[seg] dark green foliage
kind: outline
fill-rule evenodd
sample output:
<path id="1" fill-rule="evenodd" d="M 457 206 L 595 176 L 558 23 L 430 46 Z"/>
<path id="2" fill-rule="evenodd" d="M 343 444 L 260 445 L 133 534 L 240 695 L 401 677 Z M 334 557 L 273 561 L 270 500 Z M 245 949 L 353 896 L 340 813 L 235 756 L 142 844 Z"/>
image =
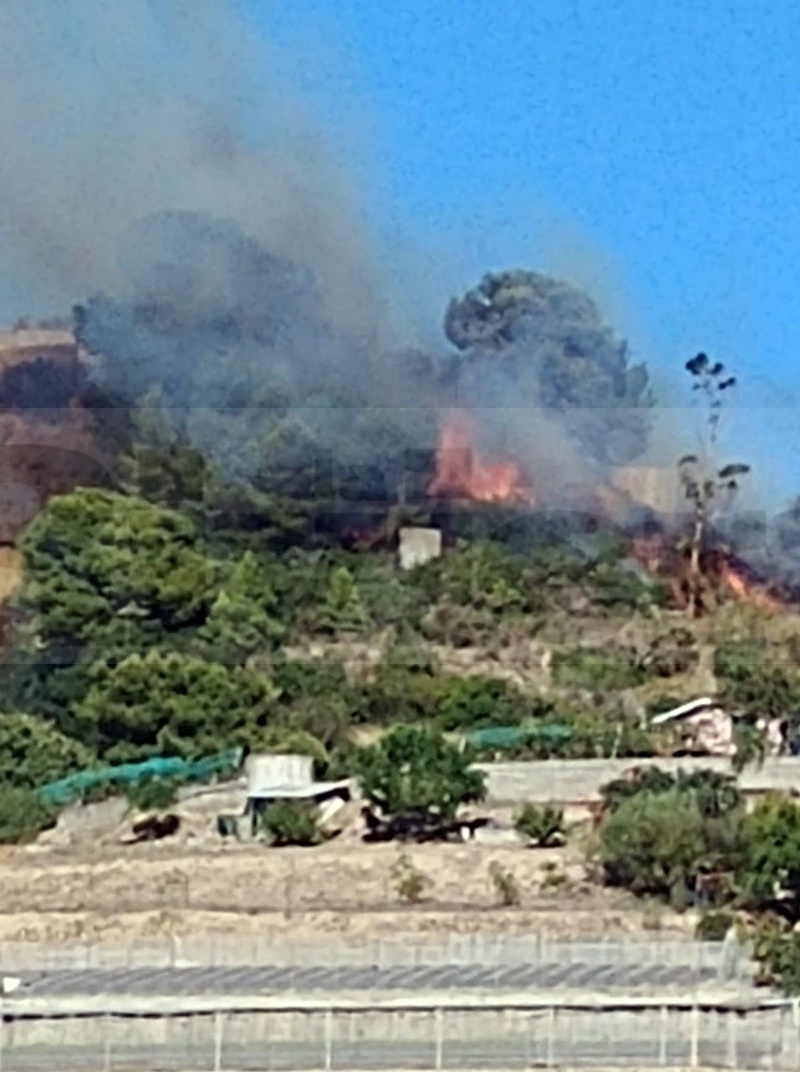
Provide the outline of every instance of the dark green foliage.
<path id="1" fill-rule="evenodd" d="M 669 772 L 657 767 L 635 768 L 622 778 L 613 780 L 602 787 L 601 792 L 604 808 L 608 812 L 614 812 L 624 803 L 630 799 L 646 793 L 665 793 L 675 788 L 675 779 Z"/>
<path id="2" fill-rule="evenodd" d="M 129 449 L 121 458 L 121 481 L 127 493 L 139 496 L 147 501 L 174 509 L 200 507 L 204 502 L 207 490 L 213 483 L 213 475 L 203 454 L 192 445 L 185 430 L 177 429 L 164 412 L 162 392 L 155 390 L 147 393 L 138 406 L 131 412 L 130 443 Z"/>
<path id="3" fill-rule="evenodd" d="M 466 730 L 494 725 L 499 726 L 517 724 L 530 715 L 533 707 L 531 700 L 507 680 L 482 676 L 440 678 L 436 715 L 437 724 L 444 731 Z"/>
<path id="4" fill-rule="evenodd" d="M 558 413 L 568 430 L 588 452 L 603 463 L 622 464 L 641 453 L 646 444 L 652 403 L 645 366 L 630 364 L 626 343 L 617 341 L 603 323 L 599 311 L 587 295 L 567 284 L 532 271 L 518 270 L 485 275 L 477 288 L 449 304 L 444 325 L 448 339 L 466 355 L 454 376 L 466 398 L 490 381 L 495 391 L 506 389 L 507 404 L 527 393 L 547 409 Z"/>
<path id="5" fill-rule="evenodd" d="M 539 711 L 540 705 L 507 680 L 481 675 L 459 676 L 436 673 L 433 664 L 418 660 L 417 668 L 395 665 L 396 660 L 389 660 L 379 666 L 372 680 L 363 687 L 356 716 L 358 721 L 376 725 L 389 725 L 393 723 L 432 723 L 445 732 L 474 729 L 487 726 L 517 724 Z"/>
<path id="6" fill-rule="evenodd" d="M 195 646 L 213 661 L 240 664 L 247 656 L 274 648 L 284 635 L 285 630 L 274 614 L 276 601 L 268 568 L 250 552 L 246 552 L 239 560 L 226 565 L 220 586 L 203 625 L 197 630 Z"/>
<path id="7" fill-rule="evenodd" d="M 141 759 L 160 754 L 193 758 L 211 754 L 230 746 L 250 744 L 268 724 L 274 711 L 275 691 L 267 679 L 246 669 L 207 662 L 196 657 L 153 651 L 144 656 L 132 655 L 111 666 L 100 662 L 94 667 L 88 693 L 75 708 L 75 722 L 82 738 L 109 762 Z"/>
<path id="8" fill-rule="evenodd" d="M 108 491 L 80 490 L 52 500 L 31 525 L 20 544 L 27 579 L 19 603 L 36 615 L 37 630 L 44 643 L 64 641 L 85 643 L 101 638 L 104 644 L 124 643 L 135 634 L 153 636 L 202 622 L 215 594 L 217 570 L 203 552 L 191 521 L 184 515 Z"/>
<path id="9" fill-rule="evenodd" d="M 233 562 L 217 562 L 207 556 L 191 521 L 183 514 L 110 492 L 80 491 L 52 500 L 28 530 L 21 545 L 27 578 L 19 604 L 33 614 L 37 635 L 56 652 L 74 649 L 76 645 L 100 645 L 104 656 L 112 652 L 144 651 L 160 640 L 180 644 L 178 637 L 196 637 L 200 646 L 228 661 L 238 661 L 253 651 L 273 646 L 283 633 L 272 612 L 277 601 L 268 567 L 250 553 Z"/>
<path id="10" fill-rule="evenodd" d="M 42 802 L 31 790 L 17 786 L 3 785 L 0 788 L 0 844 L 23 844 L 34 840 L 39 833 L 55 826 L 58 814 L 57 809 Z"/>
<path id="11" fill-rule="evenodd" d="M 745 903 L 751 908 L 762 909 L 773 905 L 782 893 L 786 899 L 782 907 L 795 919 L 800 917 L 800 806 L 795 800 L 776 794 L 760 801 L 744 821 L 744 849 L 740 863 L 737 883 Z"/>
<path id="12" fill-rule="evenodd" d="M 800 671 L 796 666 L 782 664 L 778 653 L 772 651 L 757 638 L 721 644 L 715 651 L 714 670 L 719 688 L 721 701 L 736 710 L 756 713 L 761 716 L 782 717 L 800 710 Z"/>
<path id="13" fill-rule="evenodd" d="M 663 741 L 658 731 L 643 725 L 638 719 L 618 710 L 600 708 L 589 711 L 585 708 L 572 709 L 573 713 L 569 721 L 573 732 L 560 754 L 565 758 L 629 758 L 650 757 L 659 754 Z"/>
<path id="14" fill-rule="evenodd" d="M 695 929 L 695 937 L 700 941 L 722 942 L 736 922 L 736 916 L 732 911 L 725 909 L 712 909 L 702 913 Z"/>
<path id="15" fill-rule="evenodd" d="M 649 674 L 653 674 L 659 677 L 669 677 L 679 674 L 685 674 L 695 669 L 699 662 L 700 655 L 692 631 L 678 626 L 657 637 L 650 646 L 642 660 L 642 668 Z"/>
<path id="16" fill-rule="evenodd" d="M 93 758 L 92 753 L 77 741 L 64 735 L 48 722 L 27 714 L 0 714 L 0 784 L 20 788 L 35 789 L 91 765 Z"/>
<path id="17" fill-rule="evenodd" d="M 496 544 L 477 543 L 462 551 L 443 556 L 419 569 L 415 580 L 429 597 L 436 599 L 445 597 L 454 604 L 497 614 L 510 613 L 529 613 L 541 606 L 539 593 L 533 591 L 525 572 L 524 561 Z"/>
<path id="18" fill-rule="evenodd" d="M 24 616 L 9 654 L 10 672 L 3 675 L 2 690 L 5 702 L 52 719 L 61 730 L 105 754 L 113 743 L 113 733 L 100 730 L 95 715 L 89 713 L 100 680 L 135 655 L 150 657 L 155 651 L 181 653 L 209 663 L 240 665 L 248 656 L 273 649 L 284 632 L 274 613 L 276 600 L 268 566 L 248 553 L 236 561 L 217 562 L 209 558 L 189 517 L 135 498 L 102 491 L 78 491 L 52 500 L 27 531 L 21 545 L 26 576 L 18 602 Z M 128 742 L 123 732 L 117 753 L 137 756 L 143 741 Z M 145 737 L 158 735 L 161 724 Z"/>
<path id="19" fill-rule="evenodd" d="M 296 846 L 309 847 L 321 843 L 322 835 L 319 826 L 319 816 L 317 807 L 312 803 L 304 801 L 286 801 L 273 802 L 266 808 L 261 821 L 262 828 L 274 847 Z"/>
<path id="20" fill-rule="evenodd" d="M 800 995 L 800 932 L 788 928 L 784 921 L 774 916 L 767 916 L 757 923 L 751 935 L 754 957 L 760 963 L 759 982 L 780 988 L 786 995 L 794 997 Z"/>
<path id="21" fill-rule="evenodd" d="M 341 664 L 320 660 L 283 660 L 275 661 L 272 671 L 272 680 L 277 693 L 276 720 L 279 725 L 293 731 L 302 731 L 319 740 L 325 749 L 337 748 L 348 742 L 351 726 L 359 721 L 361 709 L 360 690 L 350 684 Z"/>
<path id="22" fill-rule="evenodd" d="M 360 750 L 356 760 L 356 768 L 363 793 L 369 802 L 387 816 L 396 816 L 409 813 L 430 814 L 448 820 L 454 818 L 460 805 L 482 800 L 485 794 L 484 775 L 472 766 L 471 754 L 448 743 L 440 734 L 427 728 L 401 726 L 392 730 L 374 745 Z"/>
<path id="23" fill-rule="evenodd" d="M 398 571 L 394 557 L 377 552 L 359 554 L 328 550 L 306 551 L 295 549 L 281 558 L 275 581 L 281 618 L 292 626 L 294 633 L 300 636 L 313 632 L 341 635 L 379 629 L 389 625 L 413 630 L 425 608 L 423 596 L 409 577 Z"/>
<path id="24" fill-rule="evenodd" d="M 443 679 L 423 671 L 418 672 L 385 666 L 379 666 L 370 682 L 365 685 L 359 699 L 355 717 L 357 722 L 382 726 L 386 726 L 398 723 L 409 723 L 418 724 L 429 723 L 435 719 L 439 708 L 439 702 L 442 691 Z"/>
<path id="25" fill-rule="evenodd" d="M 700 770 L 687 773 L 679 771 L 676 777 L 660 767 L 633 768 L 626 777 L 614 780 L 603 787 L 601 792 L 605 809 L 612 813 L 628 800 L 639 796 L 675 792 L 691 797 L 699 812 L 705 816 L 712 818 L 732 814 L 742 809 L 744 805 L 744 799 L 733 777 L 711 770 Z"/>
<path id="26" fill-rule="evenodd" d="M 423 596 L 427 609 L 420 619 L 420 629 L 426 638 L 457 646 L 477 644 L 497 638 L 499 627 L 523 629 L 528 636 L 538 629 L 549 611 L 559 608 L 569 610 L 577 603 L 588 609 L 586 613 L 605 613 L 610 607 L 645 608 L 661 601 L 654 587 L 626 568 L 615 544 L 596 541 L 590 554 L 584 553 L 555 533 L 547 532 L 542 541 L 521 552 L 511 550 L 498 541 L 473 540 L 465 549 L 453 551 L 413 572 L 409 581 Z"/>
<path id="27" fill-rule="evenodd" d="M 601 692 L 607 690 L 618 690 L 636 686 L 646 680 L 646 672 L 633 652 L 579 647 L 555 652 L 552 661 L 552 673 L 555 684 Z"/>
<path id="28" fill-rule="evenodd" d="M 706 940 L 722 940 L 736 920 L 734 909 L 743 908 L 756 915 L 750 929 L 754 955 L 761 965 L 761 981 L 775 984 L 792 994 L 800 993 L 800 942 L 793 928 L 800 917 L 800 806 L 797 801 L 778 793 L 763 799 L 747 814 L 742 796 L 732 780 L 706 770 L 675 778 L 664 772 L 642 772 L 634 779 L 612 783 L 603 790 L 607 811 L 602 827 L 600 856 L 607 882 L 638 892 L 671 899 L 676 905 L 705 899 L 710 889 L 713 908 L 701 917 L 696 934 Z M 700 882 L 705 875 L 711 885 Z"/>
<path id="29" fill-rule="evenodd" d="M 318 615 L 318 627 L 324 631 L 336 634 L 356 633 L 365 630 L 369 624 L 369 616 L 356 581 L 351 571 L 344 566 L 333 569 L 323 602 Z"/>
<path id="30" fill-rule="evenodd" d="M 705 896 L 708 886 L 699 887 L 702 875 L 710 877 L 715 909 L 704 914 L 698 925 L 698 938 L 721 940 L 736 921 L 733 908 L 742 907 L 757 915 L 751 933 L 754 955 L 761 964 L 761 980 L 781 986 L 787 993 L 800 993 L 800 944 L 792 928 L 800 916 L 800 808 L 796 801 L 778 794 L 761 800 L 747 815 L 740 792 L 726 778 L 703 771 L 676 780 L 663 775 L 637 778 L 636 793 L 621 792 L 621 783 L 607 787 L 605 795 L 610 809 L 601 829 L 601 857 L 607 881 L 639 893 L 655 894 L 685 905 L 691 896 Z"/>
<path id="31" fill-rule="evenodd" d="M 565 839 L 564 810 L 549 804 L 539 805 L 528 802 L 521 807 L 514 820 L 515 829 L 527 839 L 529 843 L 537 847 L 546 848 L 561 844 Z"/>
<path id="32" fill-rule="evenodd" d="M 600 857 L 607 882 L 611 885 L 625 887 L 640 895 L 650 895 L 668 898 L 675 904 L 685 904 L 688 896 L 695 888 L 698 876 L 702 873 L 729 870 L 741 847 L 741 811 L 710 817 L 701 811 L 693 794 L 673 788 L 663 792 L 643 792 L 622 802 L 606 818 L 602 828 Z"/>

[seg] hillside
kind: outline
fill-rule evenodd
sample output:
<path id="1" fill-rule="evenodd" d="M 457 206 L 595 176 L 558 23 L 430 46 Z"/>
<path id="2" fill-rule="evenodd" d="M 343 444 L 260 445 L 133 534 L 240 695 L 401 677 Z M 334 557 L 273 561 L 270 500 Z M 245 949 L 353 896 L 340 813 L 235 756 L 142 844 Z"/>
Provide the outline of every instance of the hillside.
<path id="1" fill-rule="evenodd" d="M 85 363 L 72 330 L 68 328 L 20 326 L 13 330 L 0 332 L 0 544 L 12 545 L 25 527 L 51 495 L 67 492 L 80 485 L 107 484 L 109 461 L 97 445 L 93 415 L 85 406 L 88 381 Z"/>
<path id="2" fill-rule="evenodd" d="M 198 527 L 198 507 L 175 510 L 129 494 L 86 489 L 51 500 L 21 540 L 24 579 L 14 601 L 15 637 L 7 648 L 3 687 L 6 711 L 26 712 L 79 746 L 80 754 L 110 761 L 135 760 L 159 753 L 196 756 L 239 744 L 254 746 L 306 733 L 326 764 L 343 761 L 357 734 L 401 723 L 429 723 L 450 734 L 493 725 L 568 725 L 572 736 L 556 753 L 570 756 L 667 754 L 677 745 L 668 733 L 647 728 L 647 714 L 699 695 L 713 694 L 745 716 L 787 716 L 800 692 L 794 661 L 799 619 L 789 608 L 767 609 L 720 584 L 714 612 L 689 620 L 662 577 L 645 572 L 613 531 L 577 539 L 553 530 L 551 516 L 535 511 L 519 515 L 515 533 L 500 538 L 450 538 L 442 555 L 410 571 L 401 569 L 395 550 L 297 546 L 283 553 L 253 544 L 246 532 Z M 527 755 L 551 754 L 550 745 L 530 743 Z M 485 526 L 493 511 L 485 506 L 475 516 Z"/>

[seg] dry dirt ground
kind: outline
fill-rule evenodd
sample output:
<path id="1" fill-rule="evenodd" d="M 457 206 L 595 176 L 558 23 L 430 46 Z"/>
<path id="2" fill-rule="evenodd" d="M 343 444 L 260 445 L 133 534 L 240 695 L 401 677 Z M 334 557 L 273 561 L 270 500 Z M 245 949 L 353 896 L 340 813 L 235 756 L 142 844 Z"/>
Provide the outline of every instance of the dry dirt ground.
<path id="1" fill-rule="evenodd" d="M 258 844 L 228 844 L 188 824 L 181 837 L 156 843 L 121 846 L 118 835 L 60 844 L 57 837 L 24 849 L 6 850 L 0 858 L 0 940 L 55 942 L 92 939 L 116 942 L 147 936 L 207 934 L 259 935 L 261 941 L 301 943 L 361 941 L 483 932 L 612 933 L 658 929 L 686 930 L 690 921 L 654 911 L 590 882 L 577 841 L 563 849 L 534 850 L 518 845 L 459 844 L 414 846 L 404 850 L 395 845 L 365 845 L 354 829 L 314 849 L 277 849 Z M 402 851 L 428 882 L 420 904 L 407 904 L 400 897 L 393 872 Z M 520 905 L 504 908 L 490 873 L 493 863 L 512 875 L 520 894 Z"/>

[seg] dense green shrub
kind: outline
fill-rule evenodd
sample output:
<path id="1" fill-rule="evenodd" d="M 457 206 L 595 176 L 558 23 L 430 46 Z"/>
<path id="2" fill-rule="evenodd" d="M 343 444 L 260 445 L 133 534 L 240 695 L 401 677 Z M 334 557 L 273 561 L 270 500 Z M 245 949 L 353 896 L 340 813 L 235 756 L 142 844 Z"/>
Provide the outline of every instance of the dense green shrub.
<path id="1" fill-rule="evenodd" d="M 354 718 L 359 723 L 383 726 L 405 723 L 419 724 L 432 722 L 437 717 L 443 679 L 424 671 L 407 670 L 381 665 L 376 671 L 371 681 L 365 684 L 357 702 Z"/>
<path id="2" fill-rule="evenodd" d="M 339 566 L 332 571 L 324 598 L 317 614 L 316 628 L 334 635 L 343 635 L 365 631 L 371 624 L 368 610 L 355 577 L 346 566 Z"/>
<path id="3" fill-rule="evenodd" d="M 800 996 L 800 932 L 792 929 L 778 916 L 769 914 L 757 920 L 750 928 L 748 936 L 751 942 L 755 960 L 759 963 L 758 981 L 763 984 L 777 987 L 790 996 Z"/>
<path id="4" fill-rule="evenodd" d="M 34 840 L 43 831 L 55 826 L 59 813 L 56 808 L 41 801 L 37 795 L 30 790 L 25 788 L 3 785 L 0 789 L 0 844 L 23 844 Z"/>
<path id="5" fill-rule="evenodd" d="M 272 681 L 277 694 L 276 698 L 275 719 L 277 724 L 288 729 L 305 732 L 318 740 L 327 749 L 337 748 L 348 741 L 352 725 L 361 720 L 363 687 L 351 685 L 341 664 L 327 660 L 311 660 L 277 660 L 272 666 Z"/>
<path id="6" fill-rule="evenodd" d="M 555 652 L 552 661 L 553 682 L 561 686 L 586 689 L 599 692 L 629 688 L 641 684 L 647 677 L 647 673 L 638 660 L 635 653 L 586 647 L 578 647 Z"/>
<path id="7" fill-rule="evenodd" d="M 800 918 L 800 806 L 797 801 L 780 794 L 772 794 L 758 802 L 753 810 L 744 820 L 743 850 L 739 861 L 737 883 L 744 903 L 752 909 L 763 909 L 774 905 L 782 895 L 783 899 L 782 909 L 794 918 Z"/>
<path id="8" fill-rule="evenodd" d="M 517 725 L 532 713 L 532 702 L 515 686 L 504 679 L 476 675 L 467 677 L 445 677 L 440 679 L 438 700 L 435 714 L 438 725 L 443 731 L 454 731 L 498 725 Z"/>
<path id="9" fill-rule="evenodd" d="M 700 655 L 695 638 L 691 631 L 683 627 L 677 627 L 655 638 L 642 660 L 642 666 L 650 674 L 666 678 L 693 671 L 699 663 Z"/>
<path id="10" fill-rule="evenodd" d="M 35 789 L 49 782 L 58 780 L 76 771 L 89 767 L 93 760 L 92 753 L 79 742 L 62 734 L 49 722 L 28 714 L 0 714 L 0 784 L 23 788 Z"/>
<path id="11" fill-rule="evenodd" d="M 606 811 L 613 812 L 627 800 L 647 794 L 657 794 L 675 791 L 691 797 L 699 812 L 708 817 L 713 818 L 737 812 L 744 807 L 744 798 L 736 784 L 735 778 L 709 769 L 689 772 L 679 771 L 677 776 L 655 766 L 631 769 L 623 778 L 613 780 L 602 787 L 601 794 Z"/>
<path id="12" fill-rule="evenodd" d="M 509 552 L 499 543 L 474 542 L 463 550 L 452 552 L 421 567 L 413 575 L 413 580 L 431 604 L 446 602 L 458 607 L 467 607 L 477 611 L 485 611 L 494 616 L 534 613 L 544 607 L 541 589 L 524 557 Z"/>
<path id="13" fill-rule="evenodd" d="M 267 807 L 262 817 L 262 828 L 274 847 L 294 846 L 308 847 L 319 844 L 322 839 L 319 823 L 319 815 L 317 807 L 313 804 L 305 801 L 275 801 Z"/>
<path id="14" fill-rule="evenodd" d="M 768 645 L 750 640 L 742 640 L 721 644 L 715 649 L 714 670 L 718 685 L 721 702 L 736 710 L 744 712 L 757 712 L 760 716 L 783 717 L 800 709 L 800 671 L 793 665 L 781 665 L 778 654 Z"/>
<path id="15" fill-rule="evenodd" d="M 274 717 L 275 692 L 268 679 L 243 668 L 211 663 L 197 657 L 153 651 L 144 656 L 132 655 L 112 666 L 101 662 L 94 668 L 91 686 L 75 712 L 75 723 L 82 737 L 108 762 L 129 761 L 162 754 L 193 758 L 215 753 L 229 746 L 250 744 Z"/>
<path id="16" fill-rule="evenodd" d="M 601 830 L 601 860 L 607 884 L 627 888 L 637 894 L 667 897 L 675 903 L 686 903 L 686 898 L 694 891 L 698 875 L 705 871 L 731 871 L 741 850 L 742 834 L 742 815 L 740 811 L 711 817 L 702 813 L 693 794 L 673 788 L 663 792 L 644 792 L 623 801 L 606 817 Z"/>
<path id="17" fill-rule="evenodd" d="M 546 848 L 562 844 L 565 838 L 564 810 L 550 804 L 538 805 L 527 801 L 521 808 L 515 816 L 514 823 L 516 830 L 526 838 L 528 842 L 537 847 Z"/>
<path id="18" fill-rule="evenodd" d="M 356 757 L 355 766 L 364 796 L 387 817 L 411 813 L 426 814 L 448 820 L 454 818 L 460 805 L 482 800 L 486 794 L 484 774 L 473 767 L 470 753 L 449 743 L 439 733 L 426 728 L 401 726 L 392 730 L 374 745 L 360 749 Z"/>
<path id="19" fill-rule="evenodd" d="M 701 941 L 721 942 L 726 938 L 730 930 L 736 924 L 736 916 L 733 911 L 726 909 L 712 909 L 702 913 L 695 928 L 695 937 Z"/>

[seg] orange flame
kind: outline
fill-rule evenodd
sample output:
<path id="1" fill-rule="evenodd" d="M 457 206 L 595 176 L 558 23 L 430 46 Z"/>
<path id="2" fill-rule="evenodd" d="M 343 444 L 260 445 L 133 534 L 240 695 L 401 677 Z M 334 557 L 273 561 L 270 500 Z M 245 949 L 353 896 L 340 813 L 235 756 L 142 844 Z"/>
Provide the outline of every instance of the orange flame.
<path id="1" fill-rule="evenodd" d="M 779 599 L 763 589 L 752 584 L 729 563 L 724 561 L 720 569 L 720 577 L 722 581 L 736 598 L 741 601 L 748 602 L 762 611 L 773 614 L 782 612 L 785 606 Z"/>
<path id="2" fill-rule="evenodd" d="M 437 451 L 435 474 L 428 487 L 428 495 L 446 498 L 458 498 L 487 503 L 533 504 L 535 500 L 532 490 L 526 486 L 518 466 L 512 461 L 489 462 L 480 457 L 473 445 L 473 431 L 469 420 L 464 413 L 454 413 L 443 426 Z"/>
<path id="3" fill-rule="evenodd" d="M 783 602 L 763 586 L 752 582 L 737 568 L 726 552 L 719 550 L 705 555 L 702 573 L 703 588 L 702 597 L 703 605 L 710 601 L 713 606 L 717 601 L 713 594 L 713 588 L 724 587 L 738 602 L 745 602 L 767 613 L 781 613 L 785 608 Z M 630 552 L 651 574 L 664 578 L 670 584 L 675 605 L 686 608 L 690 586 L 688 554 L 673 547 L 660 535 L 633 538 Z"/>

